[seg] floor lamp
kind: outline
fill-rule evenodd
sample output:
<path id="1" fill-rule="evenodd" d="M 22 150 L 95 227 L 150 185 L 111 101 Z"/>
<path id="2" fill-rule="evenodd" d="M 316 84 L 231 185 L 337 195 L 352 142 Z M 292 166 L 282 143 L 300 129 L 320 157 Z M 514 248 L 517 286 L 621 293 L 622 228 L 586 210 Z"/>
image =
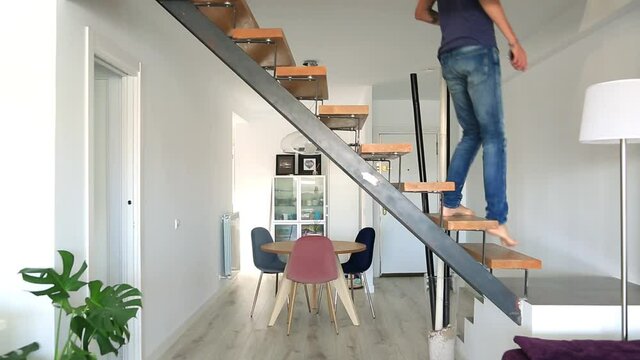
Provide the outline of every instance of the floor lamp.
<path id="1" fill-rule="evenodd" d="M 622 316 L 622 340 L 628 340 L 627 293 L 627 276 L 626 201 L 626 150 L 627 140 L 640 140 L 640 79 L 628 79 L 594 84 L 587 88 L 585 97 L 580 134 L 580 142 L 587 143 L 602 143 L 607 144 L 620 143 L 620 163 L 621 229 L 621 276 Z"/>

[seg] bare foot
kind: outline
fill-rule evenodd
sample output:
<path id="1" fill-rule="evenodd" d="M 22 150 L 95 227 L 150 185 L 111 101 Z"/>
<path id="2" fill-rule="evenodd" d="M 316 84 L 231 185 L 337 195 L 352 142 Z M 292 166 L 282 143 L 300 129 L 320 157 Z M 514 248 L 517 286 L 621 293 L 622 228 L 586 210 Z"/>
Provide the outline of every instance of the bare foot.
<path id="1" fill-rule="evenodd" d="M 514 247 L 519 243 L 509 235 L 506 225 L 502 224 L 496 228 L 486 230 L 488 231 L 486 232 L 490 234 L 499 237 L 501 242 L 504 246 L 510 247 Z"/>
<path id="2" fill-rule="evenodd" d="M 456 208 L 452 208 L 444 207 L 443 208 L 442 212 L 444 217 L 454 216 L 458 215 L 465 215 L 469 216 L 474 215 L 474 212 L 470 209 L 469 209 L 464 206 L 460 205 Z"/>

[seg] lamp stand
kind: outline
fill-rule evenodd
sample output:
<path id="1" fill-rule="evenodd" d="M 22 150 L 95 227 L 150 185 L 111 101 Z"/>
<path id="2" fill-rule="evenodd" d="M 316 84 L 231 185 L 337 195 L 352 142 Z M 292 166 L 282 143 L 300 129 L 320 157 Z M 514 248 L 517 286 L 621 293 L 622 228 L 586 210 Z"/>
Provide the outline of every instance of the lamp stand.
<path id="1" fill-rule="evenodd" d="M 620 173 L 621 195 L 621 278 L 622 316 L 622 341 L 628 341 L 628 310 L 627 287 L 627 253 L 626 212 L 626 139 L 620 139 Z"/>

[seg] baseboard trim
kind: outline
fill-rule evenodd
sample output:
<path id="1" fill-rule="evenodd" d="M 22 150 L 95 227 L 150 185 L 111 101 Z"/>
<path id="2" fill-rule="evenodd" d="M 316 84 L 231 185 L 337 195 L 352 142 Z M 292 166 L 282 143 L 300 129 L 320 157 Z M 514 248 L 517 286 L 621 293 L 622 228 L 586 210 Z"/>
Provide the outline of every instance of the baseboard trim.
<path id="1" fill-rule="evenodd" d="M 190 328 L 195 325 L 196 322 L 201 319 L 205 312 L 218 298 L 229 290 L 231 285 L 239 276 L 233 276 L 228 279 L 222 279 L 221 283 L 222 285 L 220 289 L 215 293 L 188 318 L 185 322 L 169 335 L 165 339 L 176 339 L 172 342 L 165 342 L 151 353 L 151 355 L 144 356 L 144 359 L 151 360 L 159 359 L 171 349 L 182 335 Z"/>

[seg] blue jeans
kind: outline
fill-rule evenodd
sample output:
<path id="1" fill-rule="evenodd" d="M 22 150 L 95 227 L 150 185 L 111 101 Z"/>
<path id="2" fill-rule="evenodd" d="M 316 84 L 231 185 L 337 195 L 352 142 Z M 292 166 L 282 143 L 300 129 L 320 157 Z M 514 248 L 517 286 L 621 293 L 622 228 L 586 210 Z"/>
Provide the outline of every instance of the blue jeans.
<path id="1" fill-rule="evenodd" d="M 452 97 L 458 121 L 463 131 L 462 138 L 456 148 L 449 166 L 447 180 L 455 183 L 455 191 L 445 193 L 443 203 L 447 208 L 457 208 L 462 198 L 461 193 L 470 167 L 480 147 L 483 147 L 483 166 L 484 188 L 486 203 L 486 218 L 496 220 L 501 224 L 506 222 L 508 210 L 506 195 L 506 141 L 504 131 L 499 56 L 496 47 L 466 46 L 439 55 L 443 74 Z"/>

